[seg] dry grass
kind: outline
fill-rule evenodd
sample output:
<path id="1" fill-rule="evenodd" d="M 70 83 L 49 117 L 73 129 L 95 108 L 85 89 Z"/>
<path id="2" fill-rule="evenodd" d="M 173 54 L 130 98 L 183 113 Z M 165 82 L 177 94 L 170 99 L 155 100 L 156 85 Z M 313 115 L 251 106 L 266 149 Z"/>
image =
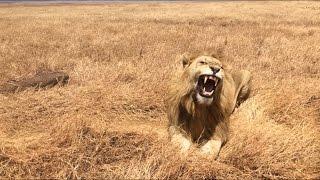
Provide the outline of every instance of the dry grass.
<path id="1" fill-rule="evenodd" d="M 71 75 L 70 85 L 45 91 L 27 91 L 10 95 L 0 95 L 0 178 L 7 178 L 165 178 L 205 178 L 254 179 L 258 178 L 277 179 L 320 179 L 320 5 L 315 2 L 219 2 L 215 3 L 160 3 L 89 5 L 56 5 L 46 6 L 0 5 L 0 81 L 32 74 L 44 69 L 66 71 Z M 185 157 L 179 155 L 167 141 L 166 126 L 163 98 L 170 72 L 175 65 L 177 56 L 187 51 L 217 50 L 223 48 L 229 64 L 235 68 L 248 69 L 253 73 L 254 95 L 236 110 L 232 118 L 230 140 L 222 150 L 220 158 L 216 161 L 200 156 L 195 153 Z"/>

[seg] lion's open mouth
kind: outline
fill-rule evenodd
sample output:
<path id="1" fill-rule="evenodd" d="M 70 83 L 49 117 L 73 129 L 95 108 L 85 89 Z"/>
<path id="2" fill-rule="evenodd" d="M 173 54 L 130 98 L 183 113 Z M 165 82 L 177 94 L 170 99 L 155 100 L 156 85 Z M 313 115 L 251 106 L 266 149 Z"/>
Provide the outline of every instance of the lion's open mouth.
<path id="1" fill-rule="evenodd" d="M 198 79 L 197 85 L 197 89 L 198 91 L 201 96 L 209 98 L 212 97 L 217 86 L 219 81 L 219 79 L 213 75 L 200 75 Z"/>

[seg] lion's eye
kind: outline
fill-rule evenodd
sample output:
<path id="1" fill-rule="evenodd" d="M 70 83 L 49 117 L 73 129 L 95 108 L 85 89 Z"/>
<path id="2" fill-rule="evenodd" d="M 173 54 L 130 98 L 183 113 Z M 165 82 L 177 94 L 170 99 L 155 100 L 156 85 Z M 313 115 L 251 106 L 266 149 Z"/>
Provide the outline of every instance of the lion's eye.
<path id="1" fill-rule="evenodd" d="M 203 65 L 207 63 L 205 61 L 201 61 L 200 60 L 199 64 Z"/>

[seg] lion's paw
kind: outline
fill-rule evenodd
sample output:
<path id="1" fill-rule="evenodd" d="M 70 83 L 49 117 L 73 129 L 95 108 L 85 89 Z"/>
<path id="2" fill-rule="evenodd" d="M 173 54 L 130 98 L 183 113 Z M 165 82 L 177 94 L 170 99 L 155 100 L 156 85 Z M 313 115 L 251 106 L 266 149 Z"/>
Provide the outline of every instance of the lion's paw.
<path id="1" fill-rule="evenodd" d="M 209 141 L 200 148 L 202 154 L 204 155 L 208 155 L 215 158 L 215 160 L 218 156 L 220 151 L 221 145 L 221 141 L 215 140 L 211 140 Z"/>
<path id="2" fill-rule="evenodd" d="M 172 143 L 180 148 L 181 153 L 185 153 L 188 152 L 188 151 L 191 147 L 192 146 L 192 142 L 191 141 L 180 134 L 176 135 L 175 134 L 172 138 Z"/>
<path id="3" fill-rule="evenodd" d="M 186 153 L 190 148 L 192 144 L 193 143 L 189 140 L 184 138 L 182 139 L 181 140 L 180 144 L 181 148 L 181 152 L 183 153 Z"/>

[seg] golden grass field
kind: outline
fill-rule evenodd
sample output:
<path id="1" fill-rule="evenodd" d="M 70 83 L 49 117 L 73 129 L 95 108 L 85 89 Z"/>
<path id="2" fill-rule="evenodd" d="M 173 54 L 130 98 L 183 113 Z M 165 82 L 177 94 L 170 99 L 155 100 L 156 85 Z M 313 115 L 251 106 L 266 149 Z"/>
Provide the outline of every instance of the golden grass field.
<path id="1" fill-rule="evenodd" d="M 162 178 L 257 179 L 320 179 L 320 4 L 316 2 L 245 2 L 185 3 L 114 3 L 95 5 L 29 5 L 0 5 L 0 82 L 30 75 L 42 70 L 61 70 L 70 74 L 70 81 L 67 86 L 38 91 L 30 90 L 12 94 L 0 94 L 0 178 L 124 178 L 137 179 Z M 237 109 L 231 117 L 231 129 L 229 141 L 223 148 L 217 161 L 197 154 L 195 149 L 187 156 L 180 155 L 179 151 L 168 142 L 166 127 L 167 120 L 164 105 L 164 98 L 171 72 L 178 66 L 177 58 L 184 52 L 203 51 L 223 51 L 226 63 L 234 68 L 250 70 L 253 76 L 253 91 L 251 97 Z"/>

